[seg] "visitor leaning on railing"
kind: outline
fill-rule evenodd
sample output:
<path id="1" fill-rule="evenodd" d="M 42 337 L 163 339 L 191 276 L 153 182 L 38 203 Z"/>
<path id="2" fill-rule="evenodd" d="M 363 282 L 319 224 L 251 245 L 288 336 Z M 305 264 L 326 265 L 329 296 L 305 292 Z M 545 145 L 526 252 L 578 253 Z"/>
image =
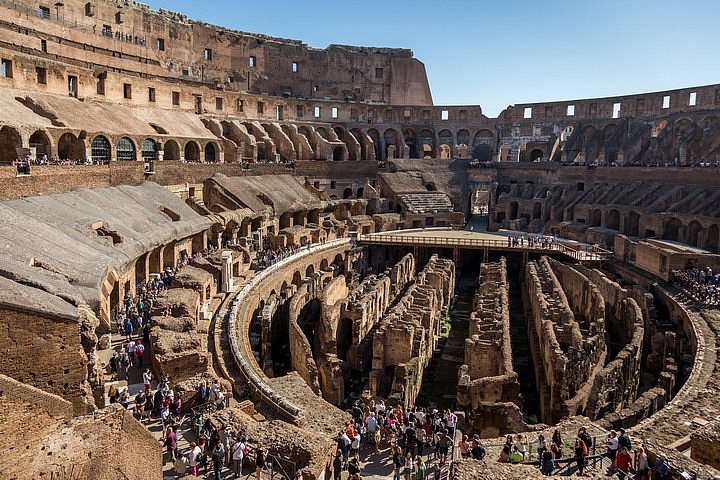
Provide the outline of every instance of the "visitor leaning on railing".
<path id="1" fill-rule="evenodd" d="M 672 281 L 677 284 L 683 287 L 699 302 L 706 305 L 720 305 L 720 272 L 715 272 L 709 267 L 698 268 L 672 271 Z"/>

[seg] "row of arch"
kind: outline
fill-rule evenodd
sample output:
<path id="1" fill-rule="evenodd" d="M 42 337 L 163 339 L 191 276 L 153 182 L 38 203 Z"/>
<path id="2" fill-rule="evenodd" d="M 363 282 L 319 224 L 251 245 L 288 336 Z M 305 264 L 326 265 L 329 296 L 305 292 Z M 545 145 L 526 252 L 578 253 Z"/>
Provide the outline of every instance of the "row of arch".
<path id="1" fill-rule="evenodd" d="M 392 158 L 401 158 L 403 154 L 403 147 L 407 147 L 409 158 L 439 157 L 442 149 L 452 149 L 457 145 L 467 145 L 471 155 L 481 161 L 490 161 L 495 152 L 497 133 L 489 129 L 480 129 L 473 134 L 467 129 L 461 129 L 454 132 L 449 129 L 442 129 L 436 133 L 434 129 L 425 128 L 418 131 L 411 128 L 400 129 L 388 128 L 382 131 L 376 128 L 370 128 L 365 132 L 374 141 L 376 158 L 382 160 Z"/>
<path id="2" fill-rule="evenodd" d="M 89 139 L 85 131 L 77 135 L 68 131 L 61 135 L 55 145 L 47 131 L 36 129 L 29 137 L 27 146 L 35 151 L 35 156 L 38 160 L 43 158 L 52 159 L 55 155 L 62 160 L 85 160 L 89 154 L 95 162 L 108 162 L 114 158 L 120 161 L 148 161 L 159 160 L 161 151 L 163 160 L 204 161 L 210 163 L 219 161 L 221 149 L 215 141 L 208 141 L 203 147 L 197 140 L 186 140 L 182 146 L 178 140 L 172 139 L 161 141 L 151 138 L 136 141 L 127 136 L 120 137 L 114 145 L 107 135 L 99 134 Z M 23 149 L 23 139 L 18 129 L 5 125 L 0 130 L 0 164 L 19 160 Z M 89 150 L 86 146 L 89 141 Z"/>

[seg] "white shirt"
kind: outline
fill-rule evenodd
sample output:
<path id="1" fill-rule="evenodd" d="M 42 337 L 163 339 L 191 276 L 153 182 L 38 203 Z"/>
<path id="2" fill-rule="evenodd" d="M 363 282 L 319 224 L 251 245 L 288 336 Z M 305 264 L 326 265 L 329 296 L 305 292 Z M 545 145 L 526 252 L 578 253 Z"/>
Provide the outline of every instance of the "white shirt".
<path id="1" fill-rule="evenodd" d="M 366 420 L 366 425 L 369 432 L 375 432 L 375 431 L 377 427 L 377 421 L 375 417 L 369 416 Z"/>
<path id="2" fill-rule="evenodd" d="M 232 450 L 232 459 L 235 460 L 242 461 L 244 457 L 244 451 L 246 447 L 245 446 L 241 441 L 239 441 L 233 445 Z"/>
<path id="3" fill-rule="evenodd" d="M 144 372 L 143 375 L 143 380 L 145 385 L 150 385 L 151 383 L 152 375 L 149 373 L 151 372 Z"/>
<path id="4" fill-rule="evenodd" d="M 607 440 L 607 444 L 609 449 L 613 450 L 617 450 L 619 446 L 619 444 L 618 437 L 612 437 Z"/>
<path id="5" fill-rule="evenodd" d="M 198 462 L 198 459 L 201 454 L 201 450 L 199 446 L 195 446 L 188 456 L 188 461 L 190 466 L 196 466 Z"/>
<path id="6" fill-rule="evenodd" d="M 360 445 L 361 437 L 359 434 L 356 434 L 352 442 L 351 447 L 353 449 L 359 449 Z"/>

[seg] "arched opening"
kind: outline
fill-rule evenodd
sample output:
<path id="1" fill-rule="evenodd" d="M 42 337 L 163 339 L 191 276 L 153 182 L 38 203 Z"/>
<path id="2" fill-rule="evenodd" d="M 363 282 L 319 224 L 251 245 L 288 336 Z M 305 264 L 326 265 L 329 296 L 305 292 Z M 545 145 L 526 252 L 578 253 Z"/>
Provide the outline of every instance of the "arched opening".
<path id="1" fill-rule="evenodd" d="M 620 214 L 618 210 L 613 209 L 608 212 L 606 220 L 606 224 L 607 228 L 612 229 L 618 231 L 620 230 Z"/>
<path id="2" fill-rule="evenodd" d="M 367 141 L 362 133 L 358 128 L 350 129 L 350 134 L 354 137 L 361 146 L 360 151 L 360 160 L 367 160 L 367 153 L 366 149 L 367 145 Z"/>
<path id="3" fill-rule="evenodd" d="M 533 149 L 531 152 L 530 157 L 530 161 L 533 162 L 540 161 L 542 160 L 544 156 L 544 152 L 542 150 L 538 149 Z"/>
<path id="4" fill-rule="evenodd" d="M 314 271 L 314 266 L 311 264 L 306 268 L 305 275 L 306 278 L 312 278 L 315 272 Z"/>
<path id="5" fill-rule="evenodd" d="M 317 126 L 316 131 L 323 139 L 328 140 L 328 134 L 324 127 L 318 127 Z"/>
<path id="6" fill-rule="evenodd" d="M 320 271 L 321 271 L 325 272 L 329 270 L 328 267 L 328 260 L 324 258 L 321 260 L 320 267 Z"/>
<path id="7" fill-rule="evenodd" d="M 302 278 L 300 273 L 299 271 L 295 271 L 293 275 L 292 284 L 299 288 L 302 282 Z"/>
<path id="8" fill-rule="evenodd" d="M 204 161 L 208 163 L 215 163 L 217 160 L 217 150 L 215 145 L 213 142 L 209 142 L 205 147 L 204 152 Z"/>
<path id="9" fill-rule="evenodd" d="M 353 197 L 353 193 L 351 188 L 347 187 L 349 188 L 345 188 L 343 192 L 343 197 L 341 198 L 346 199 L 351 198 Z"/>
<path id="10" fill-rule="evenodd" d="M 185 146 L 184 151 L 184 155 L 185 161 L 192 162 L 196 162 L 200 160 L 200 148 L 198 144 L 193 141 L 189 141 Z"/>
<path id="11" fill-rule="evenodd" d="M 420 132 L 420 139 L 422 146 L 422 156 L 427 159 L 436 157 L 435 140 L 435 135 L 433 131 L 428 129 L 425 129 Z"/>
<path id="12" fill-rule="evenodd" d="M 73 133 L 65 133 L 60 138 L 58 142 L 58 155 L 60 159 L 68 159 L 85 160 L 85 146 L 83 141 L 78 139 Z M 93 156 L 93 161 L 98 161 Z"/>
<path id="13" fill-rule="evenodd" d="M 335 147 L 333 150 L 333 160 L 335 161 L 339 161 L 343 160 L 343 149 L 340 147 Z"/>
<path id="14" fill-rule="evenodd" d="M 628 236 L 639 236 L 639 214 L 635 212 L 630 212 L 625 219 L 624 231 L 623 233 Z"/>
<path id="15" fill-rule="evenodd" d="M 176 161 L 180 159 L 180 148 L 178 144 L 175 140 L 167 140 L 164 145 L 164 160 Z"/>
<path id="16" fill-rule="evenodd" d="M 462 129 L 457 132 L 457 141 L 458 145 L 469 145 L 470 143 L 470 132 L 466 129 Z"/>
<path id="17" fill-rule="evenodd" d="M 385 148 L 386 152 L 390 151 L 390 146 L 395 147 L 393 154 L 388 153 L 387 158 L 400 158 L 400 152 L 398 146 L 397 132 L 393 129 L 389 129 L 384 132 Z"/>
<path id="18" fill-rule="evenodd" d="M 137 161 L 136 153 L 136 149 L 134 144 L 131 139 L 124 137 L 118 141 L 117 148 L 117 161 Z"/>
<path id="19" fill-rule="evenodd" d="M 29 147 L 35 149 L 35 159 L 40 160 L 44 159 L 49 160 L 51 157 L 51 143 L 48 136 L 45 132 L 38 130 L 31 135 L 29 141 Z M 70 159 L 75 160 L 75 157 L 64 157 Z"/>
<path id="20" fill-rule="evenodd" d="M 510 206 L 509 220 L 514 220 L 518 218 L 518 212 L 519 206 L 518 202 L 512 202 L 511 201 Z"/>
<path id="21" fill-rule="evenodd" d="M 705 249 L 713 253 L 717 253 L 719 244 L 720 236 L 720 227 L 716 224 L 712 224 L 708 230 L 707 239 L 705 243 Z"/>
<path id="22" fill-rule="evenodd" d="M 539 219 L 541 218 L 542 210 L 542 205 L 540 202 L 536 202 L 533 207 L 533 219 Z"/>
<path id="23" fill-rule="evenodd" d="M 343 258 L 341 254 L 337 254 L 334 259 L 332 263 L 336 268 L 334 269 L 335 275 L 336 276 L 343 274 L 345 270 Z"/>
<path id="24" fill-rule="evenodd" d="M 347 353 L 352 344 L 352 329 L 353 323 L 350 318 L 345 317 L 340 320 L 336 333 L 337 354 L 339 359 L 343 360 L 347 360 Z"/>
<path id="25" fill-rule="evenodd" d="M 157 143 L 152 139 L 146 139 L 142 142 L 141 149 L 142 160 L 146 162 L 158 160 L 158 148 Z"/>
<path id="26" fill-rule="evenodd" d="M 363 198 L 364 192 L 364 187 L 359 187 L 361 188 L 358 188 L 356 195 L 357 198 Z"/>
<path id="27" fill-rule="evenodd" d="M 679 232 L 682 225 L 681 221 L 676 218 L 672 218 L 666 221 L 662 237 L 663 239 L 673 241 L 679 241 Z"/>
<path id="28" fill-rule="evenodd" d="M 602 214 L 601 210 L 597 209 L 596 209 L 592 211 L 591 216 L 591 222 L 590 226 L 597 227 L 601 226 L 602 222 Z"/>
<path id="29" fill-rule="evenodd" d="M 426 190 L 429 191 L 437 191 L 437 189 L 435 185 L 431 183 L 429 183 L 425 185 Z"/>
<path id="30" fill-rule="evenodd" d="M 416 133 L 411 129 L 405 129 L 403 133 L 405 144 L 408 148 L 408 154 L 410 158 L 421 158 L 418 154 L 417 142 Z"/>
<path id="31" fill-rule="evenodd" d="M 482 162 L 488 162 L 492 160 L 493 150 L 493 145 L 495 145 L 495 136 L 492 131 L 485 129 L 477 132 L 473 138 L 472 149 L 474 158 Z"/>
<path id="32" fill-rule="evenodd" d="M 691 246 L 698 247 L 699 245 L 699 239 L 700 233 L 702 229 L 702 225 L 697 221 L 693 221 L 688 224 L 687 231 L 687 244 Z"/>
<path id="33" fill-rule="evenodd" d="M 18 130 L 8 126 L 3 126 L 0 130 L 0 163 L 9 164 L 18 159 L 18 151 L 22 146 L 22 140 Z"/>
<path id="34" fill-rule="evenodd" d="M 317 341 L 317 327 L 322 316 L 322 305 L 319 299 L 311 299 L 300 311 L 297 320 L 298 325 L 301 329 L 310 345 L 313 357 L 316 357 Z"/>
<path id="35" fill-rule="evenodd" d="M 451 131 L 446 129 L 442 129 L 438 134 L 438 143 L 442 145 L 446 145 L 450 147 L 451 149 L 454 144 L 453 136 Z"/>
<path id="36" fill-rule="evenodd" d="M 380 140 L 380 136 L 378 130 L 374 129 L 370 129 L 367 133 L 370 138 L 373 142 L 373 146 L 376 160 L 379 161 L 384 160 L 385 158 L 382 153 L 382 148 Z"/>
<path id="37" fill-rule="evenodd" d="M 109 162 L 111 158 L 111 149 L 109 140 L 105 137 L 101 135 L 99 135 L 92 139 L 91 145 L 92 161 L 98 163 L 102 163 Z"/>

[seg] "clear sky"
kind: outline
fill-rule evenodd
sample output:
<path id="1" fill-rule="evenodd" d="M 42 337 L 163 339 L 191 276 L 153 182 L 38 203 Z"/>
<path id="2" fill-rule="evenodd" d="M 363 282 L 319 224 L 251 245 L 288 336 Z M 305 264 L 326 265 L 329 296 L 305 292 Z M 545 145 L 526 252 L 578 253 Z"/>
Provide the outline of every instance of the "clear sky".
<path id="1" fill-rule="evenodd" d="M 179 11 L 195 19 L 233 29 L 301 40 L 313 47 L 323 48 L 332 43 L 354 45 L 408 48 L 425 64 L 435 105 L 480 104 L 486 115 L 494 117 L 506 106 L 517 103 L 587 98 L 639 93 L 715 83 L 720 83 L 720 0 L 354 0 L 148 0 L 152 7 Z"/>

